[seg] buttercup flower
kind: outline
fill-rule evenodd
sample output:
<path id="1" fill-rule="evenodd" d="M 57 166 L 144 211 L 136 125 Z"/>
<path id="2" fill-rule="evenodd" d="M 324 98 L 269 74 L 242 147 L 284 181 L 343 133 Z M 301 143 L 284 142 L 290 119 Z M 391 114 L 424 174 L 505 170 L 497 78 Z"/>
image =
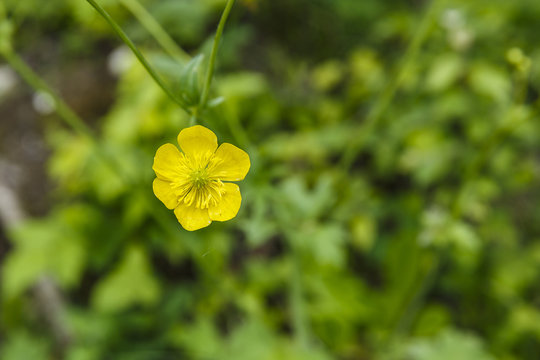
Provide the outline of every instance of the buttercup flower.
<path id="1" fill-rule="evenodd" d="M 233 145 L 228 143 L 223 143 L 218 148 L 216 135 L 210 130 L 200 125 L 196 125 L 182 130 L 177 137 L 182 153 L 173 144 L 164 144 L 158 149 L 154 158 L 153 168 L 157 177 L 153 183 L 153 190 L 156 197 L 165 204 L 168 209 L 173 209 L 176 216 L 181 225 L 187 230 L 192 231 L 208 226 L 212 221 L 227 221 L 236 216 L 241 204 L 241 195 L 238 185 L 226 181 L 238 181 L 243 180 L 250 168 L 250 160 L 247 153 Z"/>

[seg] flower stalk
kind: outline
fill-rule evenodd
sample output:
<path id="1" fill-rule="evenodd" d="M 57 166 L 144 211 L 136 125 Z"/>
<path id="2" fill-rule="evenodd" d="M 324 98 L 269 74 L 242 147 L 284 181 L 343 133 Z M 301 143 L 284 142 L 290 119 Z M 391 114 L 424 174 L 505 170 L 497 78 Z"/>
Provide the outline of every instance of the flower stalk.
<path id="1" fill-rule="evenodd" d="M 222 15 L 215 35 L 210 57 L 205 80 L 203 87 L 199 104 L 200 110 L 204 109 L 207 103 L 211 84 L 213 77 L 215 67 L 215 63 L 217 55 L 219 45 L 226 21 L 228 17 L 234 3 L 234 0 L 228 0 L 225 8 Z"/>
<path id="2" fill-rule="evenodd" d="M 191 115 L 191 111 L 185 101 L 180 98 L 176 97 L 155 71 L 146 59 L 127 35 L 105 10 L 94 0 L 86 0 L 90 5 L 94 7 L 97 12 L 105 19 L 121 39 L 132 51 L 141 64 L 162 90 L 168 95 L 170 99 L 176 103 L 185 111 Z"/>

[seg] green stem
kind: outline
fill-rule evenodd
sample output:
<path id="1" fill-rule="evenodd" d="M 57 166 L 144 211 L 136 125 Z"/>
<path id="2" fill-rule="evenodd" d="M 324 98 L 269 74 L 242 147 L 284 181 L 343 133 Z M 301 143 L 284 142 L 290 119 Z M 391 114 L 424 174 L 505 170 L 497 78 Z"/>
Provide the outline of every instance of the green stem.
<path id="1" fill-rule="evenodd" d="M 439 7 L 438 4 L 440 0 L 432 0 L 417 30 L 404 55 L 396 76 L 393 77 L 383 92 L 378 98 L 368 114 L 360 131 L 360 135 L 357 140 L 353 142 L 347 147 L 341 160 L 341 164 L 345 170 L 349 169 L 358 153 L 360 152 L 367 136 L 371 133 L 385 111 L 392 101 L 396 93 L 406 76 L 414 60 L 417 56 L 422 45 L 426 40 L 435 15 Z"/>
<path id="2" fill-rule="evenodd" d="M 105 148 L 98 145 L 98 138 L 94 133 L 78 115 L 49 87 L 47 83 L 24 62 L 18 54 L 12 51 L 4 51 L 2 54 L 13 69 L 34 89 L 48 94 L 53 99 L 55 106 L 55 111 L 59 114 L 61 119 L 72 129 L 78 134 L 88 139 L 96 150 L 96 154 L 102 158 L 114 172 L 117 172 L 122 179 L 127 185 L 133 182 L 123 173 L 118 172 L 119 166 L 116 159 L 108 155 Z"/>
<path id="3" fill-rule="evenodd" d="M 209 92 L 214 73 L 215 63 L 216 58 L 220 40 L 224 29 L 225 24 L 234 3 L 234 0 L 228 0 L 225 8 L 221 17 L 215 36 L 212 48 L 208 67 L 199 105 L 199 107 L 201 110 L 205 107 L 208 100 Z"/>
<path id="4" fill-rule="evenodd" d="M 195 108 L 194 109 L 189 121 L 189 126 L 195 126 L 197 124 L 198 110 L 199 109 Z"/>
<path id="5" fill-rule="evenodd" d="M 22 60 L 18 54 L 12 51 L 6 51 L 1 53 L 12 68 L 31 86 L 36 90 L 42 91 L 51 96 L 55 104 L 56 111 L 68 126 L 74 129 L 78 133 L 89 138 L 96 142 L 96 138 L 92 131 L 84 122 L 39 76 Z"/>
<path id="6" fill-rule="evenodd" d="M 116 33 L 122 40 L 132 51 L 139 61 L 154 80 L 169 97 L 175 102 L 185 111 L 189 114 L 191 114 L 191 111 L 186 103 L 182 99 L 175 97 L 165 84 L 157 74 L 132 41 L 128 37 L 120 27 L 104 9 L 97 3 L 93 0 L 86 0 L 89 4 L 93 6 L 100 15 L 106 20 Z"/>
<path id="7" fill-rule="evenodd" d="M 138 20 L 156 40 L 168 54 L 174 58 L 188 62 L 191 57 L 182 49 L 176 43 L 147 10 L 136 0 L 119 0 Z"/>
<path id="8" fill-rule="evenodd" d="M 63 121 L 78 134 L 85 137 L 90 141 L 96 152 L 113 172 L 119 175 L 121 179 L 126 185 L 131 186 L 140 185 L 140 183 L 132 179 L 126 174 L 120 171 L 120 167 L 117 159 L 109 155 L 105 148 L 99 145 L 97 136 L 94 133 L 74 111 L 49 87 L 47 83 L 26 64 L 17 53 L 11 51 L 4 51 L 0 53 L 6 60 L 11 67 L 33 88 L 46 93 L 53 98 L 56 107 L 55 110 Z M 158 216 L 156 212 L 150 211 L 151 217 L 166 231 L 171 234 L 174 234 L 170 226 L 170 220 L 168 223 L 163 217 Z"/>

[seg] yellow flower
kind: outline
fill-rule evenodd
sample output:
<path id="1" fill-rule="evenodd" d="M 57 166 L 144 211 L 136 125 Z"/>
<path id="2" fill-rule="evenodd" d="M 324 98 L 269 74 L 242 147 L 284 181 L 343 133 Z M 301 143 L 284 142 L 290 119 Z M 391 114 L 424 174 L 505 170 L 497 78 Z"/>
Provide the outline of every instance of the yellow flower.
<path id="1" fill-rule="evenodd" d="M 173 209 L 176 216 L 181 225 L 187 230 L 192 231 L 208 226 L 212 221 L 227 221 L 236 216 L 241 204 L 241 194 L 237 184 L 222 181 L 238 181 L 244 179 L 250 167 L 250 160 L 247 153 L 233 145 L 228 143 L 223 143 L 218 148 L 216 135 L 210 130 L 200 125 L 196 125 L 182 130 L 177 137 L 182 153 L 173 144 L 164 144 L 158 149 L 154 158 L 153 168 L 157 177 L 153 183 L 153 190 L 156 197 L 165 204 L 168 209 Z"/>

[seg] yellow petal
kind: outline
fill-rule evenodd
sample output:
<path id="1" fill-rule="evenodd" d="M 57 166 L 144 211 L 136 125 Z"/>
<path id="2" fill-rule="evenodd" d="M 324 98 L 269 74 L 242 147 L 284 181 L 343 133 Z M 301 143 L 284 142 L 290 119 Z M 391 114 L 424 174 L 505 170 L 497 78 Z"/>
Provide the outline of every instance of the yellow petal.
<path id="1" fill-rule="evenodd" d="M 238 181 L 244 179 L 250 168 L 250 160 L 249 156 L 246 152 L 231 144 L 227 143 L 222 143 L 213 156 L 218 161 L 216 166 L 209 170 L 210 176 L 227 181 Z"/>
<path id="2" fill-rule="evenodd" d="M 241 203 L 241 196 L 239 186 L 233 183 L 224 183 L 224 188 L 225 192 L 222 197 L 221 201 L 215 206 L 210 206 L 208 210 L 211 219 L 217 221 L 226 221 L 231 219 L 235 217 L 239 210 Z"/>
<path id="3" fill-rule="evenodd" d="M 163 180 L 167 180 L 172 181 L 182 174 L 182 166 L 180 162 L 182 156 L 180 152 L 177 147 L 173 145 L 168 143 L 163 145 L 159 147 L 154 158 L 153 169 L 155 172 L 157 177 Z"/>
<path id="4" fill-rule="evenodd" d="M 200 125 L 196 125 L 182 130 L 178 136 L 178 142 L 184 154 L 194 158 L 208 157 L 215 152 L 217 145 L 217 137 L 212 131 Z"/>
<path id="5" fill-rule="evenodd" d="M 174 209 L 178 204 L 178 197 L 173 190 L 170 182 L 166 181 L 156 178 L 153 182 L 153 191 L 155 195 L 159 200 L 163 202 L 168 209 Z"/>
<path id="6" fill-rule="evenodd" d="M 210 225 L 211 221 L 208 213 L 208 209 L 200 209 L 193 206 L 188 206 L 182 202 L 175 208 L 174 212 L 178 220 L 185 230 L 192 231 L 200 229 Z"/>

